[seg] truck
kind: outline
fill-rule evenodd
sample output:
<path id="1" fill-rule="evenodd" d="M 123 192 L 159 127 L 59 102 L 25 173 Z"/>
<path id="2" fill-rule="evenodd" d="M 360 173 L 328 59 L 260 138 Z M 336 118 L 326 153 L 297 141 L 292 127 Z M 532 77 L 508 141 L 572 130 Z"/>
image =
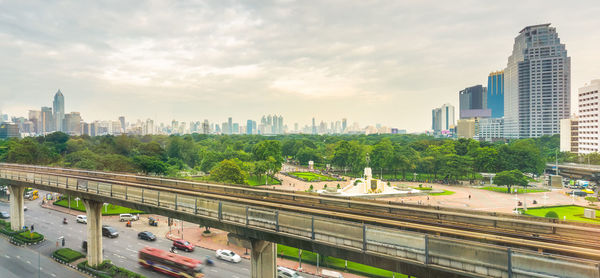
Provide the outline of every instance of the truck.
<path id="1" fill-rule="evenodd" d="M 589 185 L 589 181 L 583 180 L 577 180 L 576 183 L 577 186 L 580 187 L 588 187 Z"/>

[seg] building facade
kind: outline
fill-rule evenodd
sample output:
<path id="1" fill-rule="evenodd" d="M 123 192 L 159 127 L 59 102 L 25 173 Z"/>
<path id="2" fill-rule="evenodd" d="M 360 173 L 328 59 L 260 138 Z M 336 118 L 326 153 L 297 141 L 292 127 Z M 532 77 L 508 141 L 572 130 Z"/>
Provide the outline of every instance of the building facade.
<path id="1" fill-rule="evenodd" d="M 464 89 L 459 92 L 459 118 L 463 119 L 479 117 L 491 117 L 491 111 L 487 109 L 487 89 L 481 85 L 477 85 L 470 87 Z"/>
<path id="2" fill-rule="evenodd" d="M 578 117 L 574 116 L 572 118 L 566 119 L 561 120 L 560 127 L 561 127 L 560 136 L 560 152 L 568 152 L 577 153 L 579 152 L 578 141 Z"/>
<path id="3" fill-rule="evenodd" d="M 452 105 L 447 103 L 438 108 L 432 110 L 432 128 L 435 133 L 439 133 L 450 130 L 455 124 L 455 109 Z"/>
<path id="4" fill-rule="evenodd" d="M 478 120 L 478 133 L 475 138 L 481 141 L 494 142 L 504 140 L 504 118 L 483 118 Z"/>
<path id="5" fill-rule="evenodd" d="M 594 152 L 599 152 L 600 148 L 599 144 L 600 144 L 599 124 L 600 120 L 600 104 L 599 106 L 600 98 L 600 79 L 592 81 L 578 90 L 578 153 L 582 154 L 586 154 Z"/>
<path id="6" fill-rule="evenodd" d="M 491 72 L 488 77 L 487 92 L 487 109 L 489 109 L 491 113 L 491 118 L 502 118 L 504 115 L 504 71 Z"/>
<path id="7" fill-rule="evenodd" d="M 53 106 L 53 112 L 54 110 L 53 118 L 55 123 L 54 128 L 55 131 L 60 131 L 64 132 L 65 131 L 64 126 L 65 109 L 64 108 L 64 97 L 61 91 L 59 90 L 58 90 L 54 97 Z"/>
<path id="8" fill-rule="evenodd" d="M 504 128 L 505 138 L 527 138 L 558 134 L 560 130 L 560 120 L 570 117 L 570 59 L 567 55 L 565 45 L 561 43 L 555 28 L 547 24 L 542 24 L 525 27 L 515 39 L 512 55 L 508 59 L 507 67 L 504 71 L 504 113 L 505 121 Z"/>

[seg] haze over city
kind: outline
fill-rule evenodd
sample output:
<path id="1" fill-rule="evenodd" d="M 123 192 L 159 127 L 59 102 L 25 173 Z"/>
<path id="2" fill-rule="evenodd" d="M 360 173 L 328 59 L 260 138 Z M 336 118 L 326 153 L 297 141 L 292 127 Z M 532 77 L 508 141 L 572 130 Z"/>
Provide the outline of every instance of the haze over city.
<path id="1" fill-rule="evenodd" d="M 0 3 L 0 58 L 5 66 L 1 68 L 0 110 L 11 115 L 26 116 L 27 111 L 49 104 L 58 88 L 68 97 L 65 110 L 81 112 L 85 120 L 114 119 L 124 114 L 130 120 L 152 118 L 158 122 L 183 121 L 207 119 L 218 123 L 230 116 L 240 122 L 272 113 L 285 116 L 286 123 L 310 124 L 311 117 L 328 121 L 338 120 L 345 117 L 362 125 L 379 123 L 413 132 L 429 129 L 432 108 L 447 102 L 458 107 L 458 91 L 474 84 L 485 84 L 490 72 L 503 69 L 512 50 L 515 36 L 525 26 L 550 22 L 556 28 L 571 57 L 571 93 L 598 76 L 600 34 L 592 31 L 600 28 L 599 7 L 595 1 L 545 1 L 542 10 L 539 3 L 508 1 L 482 4 L 478 1 L 426 2 L 313 2 L 277 1 L 273 3 L 225 1 L 193 3 L 68 3 L 53 4 L 42 2 Z"/>

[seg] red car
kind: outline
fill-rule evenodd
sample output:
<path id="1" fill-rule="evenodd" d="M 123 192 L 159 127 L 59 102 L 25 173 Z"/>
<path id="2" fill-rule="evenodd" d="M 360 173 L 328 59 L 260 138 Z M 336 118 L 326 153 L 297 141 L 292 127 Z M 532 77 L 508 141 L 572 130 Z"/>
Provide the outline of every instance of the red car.
<path id="1" fill-rule="evenodd" d="M 194 246 L 190 243 L 186 241 L 182 240 L 177 240 L 173 241 L 173 247 L 177 248 L 177 249 L 189 252 L 191 252 L 194 250 Z"/>

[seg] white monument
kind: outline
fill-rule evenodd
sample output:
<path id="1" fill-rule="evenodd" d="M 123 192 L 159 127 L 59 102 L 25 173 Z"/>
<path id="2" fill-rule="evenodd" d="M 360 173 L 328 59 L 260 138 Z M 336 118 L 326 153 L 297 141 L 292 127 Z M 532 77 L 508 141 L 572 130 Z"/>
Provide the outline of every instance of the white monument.
<path id="1" fill-rule="evenodd" d="M 314 170 L 314 160 L 313 162 L 312 160 L 308 162 L 309 170 Z"/>

